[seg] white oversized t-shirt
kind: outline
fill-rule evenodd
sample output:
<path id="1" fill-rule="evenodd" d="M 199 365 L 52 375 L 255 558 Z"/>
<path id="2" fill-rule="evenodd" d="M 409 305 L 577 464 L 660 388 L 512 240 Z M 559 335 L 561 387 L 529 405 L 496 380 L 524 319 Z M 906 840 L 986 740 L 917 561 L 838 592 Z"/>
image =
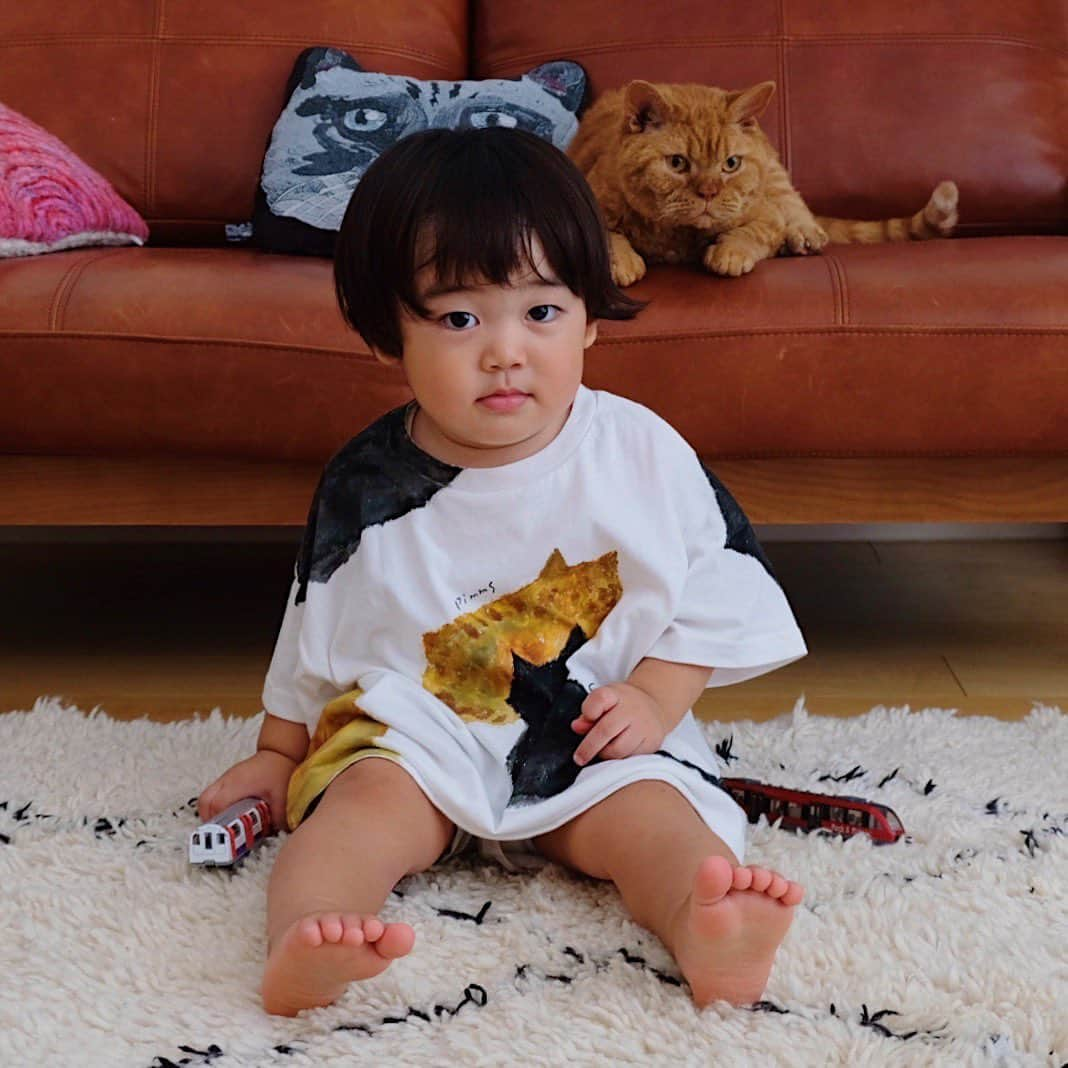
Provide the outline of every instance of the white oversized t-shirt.
<path id="1" fill-rule="evenodd" d="M 312 504 L 289 598 L 263 692 L 264 708 L 274 716 L 304 723 L 313 734 L 326 703 L 359 689 L 359 709 L 382 729 L 374 743 L 392 751 L 443 814 L 472 835 L 501 841 L 524 839 L 554 829 L 628 783 L 653 778 L 675 785 L 741 861 L 745 844 L 745 814 L 718 784 L 719 764 L 689 711 L 653 753 L 576 765 L 572 755 L 583 737 L 569 728 L 590 689 L 626 679 L 644 657 L 713 667 L 709 687 L 744 681 L 798 659 L 808 651 L 792 613 L 742 511 L 681 436 L 651 410 L 616 395 L 581 387 L 560 434 L 542 450 L 522 460 L 492 468 L 460 468 L 435 459 L 414 444 L 405 427 L 406 408 L 392 410 L 348 443 L 327 463 Z"/>

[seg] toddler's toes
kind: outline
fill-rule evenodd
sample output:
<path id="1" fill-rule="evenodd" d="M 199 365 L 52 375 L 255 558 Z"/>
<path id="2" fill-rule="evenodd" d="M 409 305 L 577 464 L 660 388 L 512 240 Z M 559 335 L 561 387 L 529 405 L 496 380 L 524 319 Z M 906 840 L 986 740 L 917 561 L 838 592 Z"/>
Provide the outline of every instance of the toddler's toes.
<path id="1" fill-rule="evenodd" d="M 375 942 L 379 940 L 385 931 L 385 924 L 375 915 L 364 916 L 362 928 L 363 933 L 368 942 Z"/>
<path id="2" fill-rule="evenodd" d="M 335 944 L 340 942 L 345 932 L 345 928 L 341 914 L 328 913 L 319 917 L 319 925 L 324 942 Z"/>
<path id="3" fill-rule="evenodd" d="M 391 923 L 386 925 L 384 931 L 379 938 L 374 941 L 374 949 L 384 958 L 393 959 L 408 954 L 413 949 L 415 938 L 415 931 L 406 923 Z"/>
<path id="4" fill-rule="evenodd" d="M 739 866 L 734 869 L 734 874 L 732 884 L 732 888 L 736 890 L 747 890 L 751 888 L 753 880 L 753 872 L 751 868 Z"/>
<path id="5" fill-rule="evenodd" d="M 786 893 L 789 888 L 789 881 L 784 878 L 780 873 L 771 871 L 772 879 L 766 891 L 765 891 L 768 896 L 775 899 L 780 899 Z"/>
<path id="6" fill-rule="evenodd" d="M 356 947 L 362 945 L 366 939 L 361 916 L 357 914 L 345 914 L 342 918 L 344 931 L 340 940 L 341 944 L 351 947 Z"/>
<path id="7" fill-rule="evenodd" d="M 767 869 L 759 867 L 755 867 L 751 869 L 753 873 L 753 879 L 750 888 L 751 890 L 763 893 L 767 890 L 772 880 L 772 873 Z"/>
<path id="8" fill-rule="evenodd" d="M 317 947 L 323 944 L 324 938 L 317 917 L 308 917 L 300 921 L 297 930 L 297 942 L 308 947 Z"/>

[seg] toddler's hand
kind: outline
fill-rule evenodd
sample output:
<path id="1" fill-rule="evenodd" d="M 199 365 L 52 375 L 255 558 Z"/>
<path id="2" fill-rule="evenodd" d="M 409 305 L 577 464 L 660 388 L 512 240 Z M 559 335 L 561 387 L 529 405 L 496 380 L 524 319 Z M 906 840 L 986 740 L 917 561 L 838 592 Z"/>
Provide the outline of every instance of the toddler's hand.
<path id="1" fill-rule="evenodd" d="M 203 791 L 198 800 L 198 817 L 206 823 L 232 804 L 246 797 L 260 797 L 268 802 L 275 831 L 286 827 L 286 798 L 290 776 L 297 765 L 291 758 L 271 750 L 261 750 L 232 767 Z"/>
<path id="2" fill-rule="evenodd" d="M 582 704 L 581 715 L 571 722 L 572 729 L 586 736 L 573 754 L 577 764 L 584 765 L 599 754 L 602 758 L 615 759 L 641 753 L 653 753 L 658 749 L 667 733 L 659 704 L 648 693 L 630 684 L 619 682 L 600 687 L 592 691 Z"/>

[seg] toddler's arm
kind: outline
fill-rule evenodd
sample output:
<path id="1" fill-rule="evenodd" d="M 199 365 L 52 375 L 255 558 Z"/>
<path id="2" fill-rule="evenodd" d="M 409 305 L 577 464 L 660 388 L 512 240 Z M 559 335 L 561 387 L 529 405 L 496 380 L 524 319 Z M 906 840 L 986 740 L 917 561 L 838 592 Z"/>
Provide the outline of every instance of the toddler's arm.
<path id="1" fill-rule="evenodd" d="M 304 724 L 285 720 L 266 712 L 257 743 L 257 752 L 251 757 L 236 764 L 203 791 L 198 800 L 198 815 L 201 820 L 207 821 L 236 801 L 253 795 L 268 801 L 275 830 L 286 827 L 286 798 L 289 780 L 294 769 L 305 757 L 310 743 L 308 732 Z"/>
<path id="2" fill-rule="evenodd" d="M 609 759 L 657 751 L 665 737 L 680 721 L 703 691 L 714 669 L 705 666 L 672 662 L 646 657 L 637 666 L 625 682 L 608 684 L 593 690 L 583 703 L 580 716 L 572 722 L 572 729 L 586 736 L 575 752 L 576 763 L 584 764 L 597 755 Z"/>

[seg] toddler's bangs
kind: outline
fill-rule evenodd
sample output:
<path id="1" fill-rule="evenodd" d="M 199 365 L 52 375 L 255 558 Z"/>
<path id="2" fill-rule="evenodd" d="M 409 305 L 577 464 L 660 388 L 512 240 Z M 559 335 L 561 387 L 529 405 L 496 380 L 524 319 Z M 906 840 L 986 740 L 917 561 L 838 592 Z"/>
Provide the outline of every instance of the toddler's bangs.
<path id="1" fill-rule="evenodd" d="M 584 228 L 574 216 L 573 192 L 543 168 L 536 169 L 507 151 L 510 146 L 486 139 L 473 151 L 470 145 L 457 160 L 442 159 L 438 172 L 425 185 L 408 233 L 402 239 L 410 266 L 398 296 L 407 309 L 426 319 L 431 313 L 420 303 L 414 282 L 417 271 L 430 266 L 437 286 L 457 289 L 484 284 L 509 285 L 532 271 L 548 282 L 550 272 L 580 298 L 586 299 L 585 283 L 595 269 L 597 250 L 586 248 L 590 241 L 604 241 L 597 227 Z M 536 269 L 533 239 L 536 235 L 546 255 L 539 273 Z"/>

